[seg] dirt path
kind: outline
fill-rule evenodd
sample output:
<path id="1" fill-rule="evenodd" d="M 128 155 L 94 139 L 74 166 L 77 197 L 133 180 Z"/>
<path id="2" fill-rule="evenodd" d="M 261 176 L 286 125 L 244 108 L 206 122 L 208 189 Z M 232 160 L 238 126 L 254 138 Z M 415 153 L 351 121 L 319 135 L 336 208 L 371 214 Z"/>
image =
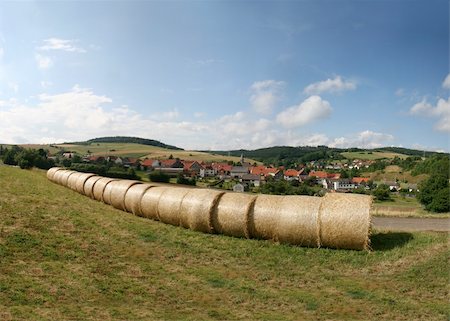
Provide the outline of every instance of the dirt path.
<path id="1" fill-rule="evenodd" d="M 372 217 L 373 228 L 379 230 L 402 231 L 450 231 L 450 218 L 410 218 L 388 217 Z"/>

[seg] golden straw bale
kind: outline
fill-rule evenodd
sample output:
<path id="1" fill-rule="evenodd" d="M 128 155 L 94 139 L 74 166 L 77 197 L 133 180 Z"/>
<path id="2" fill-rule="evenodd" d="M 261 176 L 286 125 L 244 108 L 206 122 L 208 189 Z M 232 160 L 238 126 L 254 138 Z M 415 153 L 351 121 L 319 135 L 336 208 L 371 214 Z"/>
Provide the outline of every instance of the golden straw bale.
<path id="1" fill-rule="evenodd" d="M 187 188 L 179 188 L 169 188 L 164 191 L 159 198 L 158 203 L 158 219 L 163 222 L 169 224 L 177 226 L 181 225 L 180 224 L 180 214 L 181 204 L 184 198 L 188 192 L 193 189 Z"/>
<path id="2" fill-rule="evenodd" d="M 371 218 L 370 211 L 372 203 L 371 196 L 350 194 L 327 193 L 322 199 L 323 199 L 319 216 L 321 245 L 326 247 L 339 248 L 362 250 L 368 250 L 370 246 L 369 242 Z"/>
<path id="3" fill-rule="evenodd" d="M 75 184 L 75 190 L 79 193 L 85 195 L 84 190 L 84 186 L 87 180 L 91 177 L 96 176 L 95 174 L 89 173 L 82 173 L 77 179 L 76 183 Z"/>
<path id="4" fill-rule="evenodd" d="M 104 177 L 96 181 L 93 188 L 93 193 L 94 199 L 98 200 L 99 201 L 104 201 L 103 199 L 103 195 L 106 187 L 108 186 L 110 182 L 114 181 L 117 179 L 108 178 Z"/>
<path id="5" fill-rule="evenodd" d="M 59 183 L 64 186 L 67 187 L 68 187 L 68 180 L 72 174 L 76 173 L 75 171 L 67 170 L 64 173 L 63 172 L 59 178 Z"/>
<path id="6" fill-rule="evenodd" d="M 47 172 L 47 178 L 51 181 L 53 181 L 53 177 L 56 172 L 60 170 L 62 170 L 62 168 L 58 167 L 54 167 L 50 168 Z"/>
<path id="7" fill-rule="evenodd" d="M 212 219 L 213 226 L 216 233 L 239 237 L 249 237 L 249 215 L 252 210 L 256 197 L 248 194 L 234 193 L 225 193 L 220 199 L 218 204 L 214 209 Z"/>
<path id="8" fill-rule="evenodd" d="M 158 220 L 158 202 L 160 197 L 166 190 L 172 188 L 165 186 L 158 186 L 146 190 L 144 194 L 141 199 L 141 208 L 142 216 L 156 220 Z"/>
<path id="9" fill-rule="evenodd" d="M 116 208 L 125 211 L 125 196 L 130 187 L 134 185 L 138 185 L 142 184 L 141 182 L 133 180 L 119 180 L 112 182 L 104 189 L 106 193 L 106 189 L 110 186 L 111 187 L 110 196 L 111 205 Z"/>
<path id="10" fill-rule="evenodd" d="M 76 190 L 76 185 L 78 178 L 84 173 L 76 172 L 69 176 L 67 186 L 68 187 L 73 190 Z"/>
<path id="11" fill-rule="evenodd" d="M 149 188 L 154 187 L 154 185 L 152 184 L 138 184 L 130 187 L 127 191 L 125 195 L 125 199 L 124 202 L 125 206 L 125 210 L 134 214 L 135 215 L 142 216 L 141 203 L 142 198 L 145 193 Z"/>
<path id="12" fill-rule="evenodd" d="M 84 184 L 84 192 L 83 194 L 91 198 L 94 198 L 93 191 L 94 186 L 96 182 L 102 178 L 101 176 L 92 176 L 88 178 Z"/>
<path id="13" fill-rule="evenodd" d="M 225 192 L 208 189 L 192 189 L 187 193 L 183 199 L 180 210 L 180 223 L 183 227 L 202 232 L 209 233 L 213 232 L 212 219 L 212 213 L 220 198 Z"/>
<path id="14" fill-rule="evenodd" d="M 54 183 L 61 184 L 60 181 L 63 174 L 64 173 L 67 171 L 63 169 L 60 170 L 55 172 L 52 178 L 52 180 Z"/>
<path id="15" fill-rule="evenodd" d="M 318 215 L 322 199 L 318 197 L 300 196 L 259 195 L 256 200 L 254 205 L 253 210 L 250 214 L 250 226 L 249 230 L 251 237 L 263 239 L 270 239 L 295 245 L 312 246 L 317 247 L 320 245 L 319 234 Z"/>

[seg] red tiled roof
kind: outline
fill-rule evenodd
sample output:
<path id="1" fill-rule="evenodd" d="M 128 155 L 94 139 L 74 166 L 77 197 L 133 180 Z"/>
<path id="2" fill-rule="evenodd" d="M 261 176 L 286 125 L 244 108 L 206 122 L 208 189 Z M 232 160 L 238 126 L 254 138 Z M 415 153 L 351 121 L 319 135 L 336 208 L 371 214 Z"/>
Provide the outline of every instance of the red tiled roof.
<path id="1" fill-rule="evenodd" d="M 145 160 L 141 162 L 142 167 L 143 166 L 148 166 L 146 167 L 152 166 L 154 161 L 156 160 L 153 159 L 145 159 Z"/>
<path id="2" fill-rule="evenodd" d="M 328 173 L 323 171 L 311 171 L 309 174 L 310 177 L 327 178 L 328 178 Z"/>
<path id="3" fill-rule="evenodd" d="M 293 170 L 295 169 L 289 169 L 284 172 L 284 174 L 285 176 L 290 177 L 298 177 L 300 175 L 301 171 Z"/>
<path id="4" fill-rule="evenodd" d="M 363 183 L 363 182 L 365 183 L 369 181 L 369 178 L 363 177 L 353 177 L 352 180 L 352 182 L 359 184 Z"/>

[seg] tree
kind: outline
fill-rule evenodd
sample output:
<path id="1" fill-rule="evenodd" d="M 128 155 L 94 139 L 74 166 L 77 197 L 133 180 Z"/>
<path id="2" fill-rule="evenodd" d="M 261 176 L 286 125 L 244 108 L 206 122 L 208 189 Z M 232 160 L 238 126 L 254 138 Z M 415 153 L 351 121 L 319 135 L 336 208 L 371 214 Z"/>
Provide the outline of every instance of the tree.
<path id="1" fill-rule="evenodd" d="M 153 171 L 148 175 L 151 182 L 159 182 L 168 183 L 170 180 L 170 176 L 160 171 Z"/>
<path id="2" fill-rule="evenodd" d="M 434 212 L 449 212 L 449 192 L 450 192 L 448 180 L 446 176 L 439 174 L 434 174 L 424 181 L 419 185 L 419 189 L 418 200 L 425 206 L 426 210 Z"/>
<path id="3" fill-rule="evenodd" d="M 375 198 L 380 201 L 390 200 L 390 193 L 389 186 L 388 186 L 385 184 L 381 184 L 377 186 L 377 187 L 372 193 Z"/>
<path id="4" fill-rule="evenodd" d="M 192 179 L 187 178 L 181 173 L 180 172 L 177 176 L 177 184 L 187 185 L 191 185 L 195 186 L 196 184 L 196 179 L 194 178 L 190 178 Z"/>

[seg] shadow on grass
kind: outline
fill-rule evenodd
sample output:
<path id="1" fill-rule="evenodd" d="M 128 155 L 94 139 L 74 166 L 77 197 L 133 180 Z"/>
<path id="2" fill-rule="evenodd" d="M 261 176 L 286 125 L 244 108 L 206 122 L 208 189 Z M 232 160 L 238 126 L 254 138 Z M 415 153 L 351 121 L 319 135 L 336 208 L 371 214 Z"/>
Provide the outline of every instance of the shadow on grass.
<path id="1" fill-rule="evenodd" d="M 391 250 L 398 247 L 402 247 L 412 240 L 414 238 L 412 234 L 407 232 L 387 232 L 385 233 L 376 233 L 371 236 L 371 246 L 374 251 L 384 251 Z"/>

